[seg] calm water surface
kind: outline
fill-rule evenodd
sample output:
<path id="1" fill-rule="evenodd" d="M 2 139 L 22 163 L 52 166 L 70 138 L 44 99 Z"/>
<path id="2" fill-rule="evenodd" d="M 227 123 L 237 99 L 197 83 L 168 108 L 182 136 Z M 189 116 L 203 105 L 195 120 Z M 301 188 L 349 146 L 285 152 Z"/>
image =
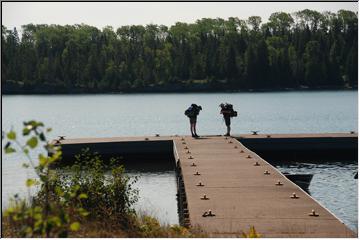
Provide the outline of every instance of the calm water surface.
<path id="1" fill-rule="evenodd" d="M 232 132 L 236 134 L 248 133 L 252 130 L 257 130 L 263 133 L 316 133 L 357 131 L 357 108 L 357 91 L 322 91 L 314 92 L 241 93 L 167 94 L 130 94 L 81 95 L 73 96 L 60 95 L 42 96 L 2 96 L 2 129 L 7 131 L 12 127 L 17 131 L 21 130 L 22 121 L 33 119 L 43 121 L 45 125 L 54 128 L 49 138 L 65 135 L 69 138 L 78 137 L 103 137 L 124 136 L 189 134 L 189 125 L 188 120 L 184 114 L 185 109 L 192 103 L 200 104 L 203 109 L 198 118 L 198 134 L 221 134 L 225 132 L 225 126 L 220 114 L 218 105 L 222 102 L 231 102 L 240 115 L 232 121 Z M 321 168 L 324 175 L 316 174 L 310 187 L 311 194 L 353 229 L 357 229 L 357 194 L 353 192 L 357 185 L 357 181 L 350 181 L 347 176 L 357 168 L 357 164 L 350 166 L 326 167 Z M 170 171 L 129 173 L 140 176 L 137 186 L 140 190 L 140 200 L 136 207 L 140 211 L 158 216 L 162 222 L 177 223 L 176 194 L 175 174 Z M 16 193 L 27 194 L 24 184 L 26 178 L 35 175 L 31 170 L 27 171 L 21 168 L 23 158 L 19 155 L 15 154 L 2 159 L 2 207 L 6 206 L 9 197 Z M 336 186 L 328 181 L 326 174 L 338 176 Z M 296 169 L 307 172 L 319 170 L 315 167 L 311 168 L 307 166 Z M 32 153 L 35 158 L 38 153 Z"/>

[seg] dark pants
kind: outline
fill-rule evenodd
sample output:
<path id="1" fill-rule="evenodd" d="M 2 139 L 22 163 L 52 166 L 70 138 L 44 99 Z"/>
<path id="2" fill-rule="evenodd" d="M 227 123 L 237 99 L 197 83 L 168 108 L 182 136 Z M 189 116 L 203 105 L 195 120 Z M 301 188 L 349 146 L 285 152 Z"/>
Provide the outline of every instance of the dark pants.
<path id="1" fill-rule="evenodd" d="M 224 116 L 224 118 L 226 126 L 230 126 L 231 123 L 230 118 L 231 117 Z"/>
<path id="2" fill-rule="evenodd" d="M 196 123 L 197 119 L 196 117 L 190 117 L 189 120 L 190 120 L 190 124 L 195 123 Z"/>

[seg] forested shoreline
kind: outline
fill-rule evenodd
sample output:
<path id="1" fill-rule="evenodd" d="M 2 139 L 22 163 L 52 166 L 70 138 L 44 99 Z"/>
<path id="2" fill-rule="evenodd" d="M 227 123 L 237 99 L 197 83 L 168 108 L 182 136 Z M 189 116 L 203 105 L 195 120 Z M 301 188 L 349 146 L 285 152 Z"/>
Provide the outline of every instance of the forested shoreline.
<path id="1" fill-rule="evenodd" d="M 36 25 L 30 24 L 22 26 L 21 38 L 16 28 L 11 30 L 2 25 L 2 94 L 73 93 L 140 92 L 237 91 L 263 91 L 297 89 L 340 89 L 357 88 L 358 74 L 358 17 L 356 12 L 341 10 L 336 13 L 326 12 L 321 13 L 307 9 L 292 14 L 281 12 L 273 13 L 265 24 L 259 16 L 252 16 L 245 20 L 235 17 L 224 19 L 203 18 L 191 24 L 178 22 L 170 27 L 156 24 L 123 26 L 115 30 L 111 27 L 106 27 L 100 30 L 95 27 L 86 25 Z"/>

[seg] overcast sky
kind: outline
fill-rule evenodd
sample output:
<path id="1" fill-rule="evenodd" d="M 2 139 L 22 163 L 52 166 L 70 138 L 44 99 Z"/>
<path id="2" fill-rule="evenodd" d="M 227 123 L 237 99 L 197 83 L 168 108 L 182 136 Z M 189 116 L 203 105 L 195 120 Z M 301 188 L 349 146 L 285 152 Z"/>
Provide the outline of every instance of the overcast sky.
<path id="1" fill-rule="evenodd" d="M 307 8 L 321 12 L 326 11 L 336 12 L 340 9 L 344 9 L 354 11 L 358 11 L 358 2 L 286 2 L 282 3 L 278 2 L 245 2 L 247 3 L 235 2 L 222 3 L 216 2 L 202 2 L 192 3 L 186 2 L 182 3 L 178 2 L 163 3 L 109 2 L 105 3 L 83 2 L 37 2 L 33 3 L 21 2 L 2 2 L 2 24 L 9 28 L 17 27 L 19 29 L 21 25 L 32 23 L 35 24 L 58 24 L 62 25 L 83 23 L 101 28 L 108 25 L 117 28 L 118 26 L 139 24 L 144 25 L 152 23 L 157 24 L 172 25 L 176 22 L 183 22 L 192 23 L 201 18 L 218 18 L 238 17 L 241 19 L 246 19 L 250 16 L 256 15 L 261 17 L 266 22 L 272 12 L 282 11 L 290 13 Z"/>

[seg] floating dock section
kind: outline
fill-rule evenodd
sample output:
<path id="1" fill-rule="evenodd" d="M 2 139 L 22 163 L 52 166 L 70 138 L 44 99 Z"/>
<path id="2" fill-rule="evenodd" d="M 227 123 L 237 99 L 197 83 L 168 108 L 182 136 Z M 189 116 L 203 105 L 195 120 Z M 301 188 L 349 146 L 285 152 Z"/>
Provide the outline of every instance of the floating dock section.
<path id="1" fill-rule="evenodd" d="M 241 237 L 243 232 L 249 232 L 250 227 L 254 226 L 257 232 L 263 237 L 357 237 L 357 235 L 342 223 L 338 218 L 299 187 L 289 180 L 274 167 L 255 153 L 247 148 L 240 142 L 244 138 L 254 138 L 250 136 L 237 136 L 239 141 L 235 138 L 219 136 L 207 136 L 196 139 L 189 137 L 171 136 L 169 137 L 145 137 L 94 139 L 66 139 L 60 141 L 65 156 L 71 156 L 82 148 L 87 147 L 101 153 L 125 156 L 124 159 L 142 155 L 153 157 L 163 154 L 175 158 L 177 171 L 179 216 L 180 223 L 185 226 L 199 227 L 213 237 Z M 348 137 L 357 142 L 357 135 L 350 134 L 340 137 Z M 299 139 L 298 135 L 293 137 Z M 262 138 L 270 138 L 266 136 Z"/>
<path id="2" fill-rule="evenodd" d="M 354 131 L 353 133 L 339 133 L 317 134 L 255 134 L 257 135 L 250 134 L 233 136 L 245 146 L 258 154 L 272 164 L 288 163 L 292 161 L 295 162 L 299 160 L 302 162 L 320 163 L 325 161 L 329 162 L 341 160 L 343 162 L 356 162 L 358 153 L 358 142 L 357 135 Z"/>

